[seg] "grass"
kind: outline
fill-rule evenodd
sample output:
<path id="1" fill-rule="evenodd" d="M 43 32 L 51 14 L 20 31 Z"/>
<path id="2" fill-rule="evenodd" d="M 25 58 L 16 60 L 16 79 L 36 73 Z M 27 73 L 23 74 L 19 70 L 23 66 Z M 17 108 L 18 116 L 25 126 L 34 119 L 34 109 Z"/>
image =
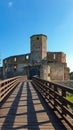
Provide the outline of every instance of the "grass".
<path id="1" fill-rule="evenodd" d="M 72 102 L 73 102 L 73 94 L 68 94 L 67 97 L 68 100 Z"/>

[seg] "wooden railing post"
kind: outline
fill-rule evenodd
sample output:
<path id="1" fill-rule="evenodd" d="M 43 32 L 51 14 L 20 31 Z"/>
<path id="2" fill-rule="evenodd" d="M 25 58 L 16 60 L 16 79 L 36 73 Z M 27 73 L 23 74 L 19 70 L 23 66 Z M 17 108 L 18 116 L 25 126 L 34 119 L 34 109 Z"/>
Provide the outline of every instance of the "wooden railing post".
<path id="1" fill-rule="evenodd" d="M 58 92 L 58 90 L 55 84 L 54 87 L 54 110 L 56 110 L 57 103 L 56 102 L 57 97 L 56 92 Z"/>
<path id="2" fill-rule="evenodd" d="M 49 89 L 49 103 L 51 99 L 50 93 L 51 95 L 51 90 Z M 52 84 L 50 82 L 49 88 L 52 88 L 51 87 Z"/>
<path id="3" fill-rule="evenodd" d="M 64 105 L 66 107 L 67 106 L 66 102 L 62 101 L 62 115 L 65 115 L 66 117 L 66 113 L 64 109 Z M 62 89 L 62 98 L 66 98 L 66 91 Z"/>
<path id="4" fill-rule="evenodd" d="M 32 81 L 33 83 L 34 81 L 34 85 L 37 89 L 38 87 L 38 90 L 47 102 L 50 107 L 54 110 L 55 110 L 55 113 L 58 114 L 59 118 L 60 116 L 62 120 L 63 118 L 66 124 L 67 123 L 68 126 L 73 129 L 73 113 L 71 108 L 73 107 L 73 102 L 69 101 L 66 97 L 66 93 L 70 93 L 73 94 L 73 89 L 69 87 L 63 85 L 48 81 L 43 80 L 39 78 L 34 77 Z M 71 106 L 71 107 L 69 110 L 67 106 Z"/>
<path id="5" fill-rule="evenodd" d="M 16 77 L 15 77 L 1 81 L 0 84 L 0 102 L 4 101 L 3 100 L 13 88 L 15 88 L 19 82 L 23 82 L 24 80 L 24 76 L 18 76 Z"/>

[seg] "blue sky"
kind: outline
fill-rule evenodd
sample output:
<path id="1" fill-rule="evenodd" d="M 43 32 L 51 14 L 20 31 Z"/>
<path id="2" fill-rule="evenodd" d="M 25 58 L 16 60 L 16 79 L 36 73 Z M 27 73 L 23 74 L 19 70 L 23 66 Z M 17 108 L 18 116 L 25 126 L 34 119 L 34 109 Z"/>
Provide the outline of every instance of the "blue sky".
<path id="1" fill-rule="evenodd" d="M 48 38 L 47 41 L 47 51 L 53 51 L 60 52 L 58 51 L 64 52 L 66 53 L 68 68 L 69 66 L 72 72 L 73 70 L 73 0 L 0 0 L 0 55 L 1 59 L 3 59 L 10 56 L 15 55 L 21 54 L 25 54 L 30 52 L 30 36 L 36 34 L 46 34 Z"/>

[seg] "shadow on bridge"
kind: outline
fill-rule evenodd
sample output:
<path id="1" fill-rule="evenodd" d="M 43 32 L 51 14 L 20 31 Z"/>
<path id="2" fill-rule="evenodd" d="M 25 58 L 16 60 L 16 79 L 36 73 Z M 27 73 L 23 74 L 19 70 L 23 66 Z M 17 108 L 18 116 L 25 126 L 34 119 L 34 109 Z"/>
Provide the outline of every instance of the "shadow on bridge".
<path id="1" fill-rule="evenodd" d="M 16 113 L 20 99 L 22 92 L 23 88 L 23 84 L 22 84 L 13 102 L 10 109 L 9 110 L 9 111 L 6 117 L 2 127 L 1 130 L 10 129 L 11 130 L 13 126 L 16 114 Z"/>
<path id="2" fill-rule="evenodd" d="M 0 102 L 0 109 L 2 105 L 7 101 L 10 96 L 14 91 L 18 85 L 20 83 L 18 83 L 15 88 L 12 89 L 9 93 L 3 100 L 4 101 Z"/>
<path id="3" fill-rule="evenodd" d="M 26 82 L 22 83 L 20 87 L 19 88 L 18 92 L 13 101 L 8 113 L 5 118 L 5 120 L 2 125 L 1 130 L 11 130 L 15 129 L 15 130 L 19 129 L 24 130 L 22 129 L 27 130 L 43 130 L 41 129 L 45 130 L 47 128 L 49 130 L 49 129 L 54 130 L 67 130 L 63 125 L 58 119 L 51 109 L 46 103 L 43 98 L 38 91 L 34 88 L 30 82 L 28 82 L 27 81 L 26 86 L 24 85 L 25 83 Z M 24 120 L 26 120 L 24 117 L 22 123 L 20 123 L 21 117 L 20 120 L 19 119 L 17 123 L 19 124 L 17 125 L 19 126 L 14 125 L 16 116 L 23 116 L 23 118 L 25 114 L 27 118 L 27 122 Z M 22 111 L 19 113 L 17 113 L 17 109 L 20 107 L 23 107 L 23 111 Z M 25 110 L 25 105 L 27 108 L 27 113 Z M 26 87 L 26 91 L 22 91 L 25 89 L 23 88 Z M 19 102 L 22 102 L 21 106 L 20 104 L 19 106 Z M 25 94 L 27 94 L 27 98 L 25 95 Z M 24 102 L 26 101 L 26 105 Z M 23 96 L 22 94 L 23 92 Z M 24 98 L 26 97 L 26 99 Z M 22 97 L 22 101 L 21 99 Z"/>
<path id="4" fill-rule="evenodd" d="M 62 123 L 61 121 L 60 123 L 60 121 L 55 114 L 51 108 L 50 108 L 41 95 L 33 85 L 34 90 L 35 90 L 40 101 L 40 105 L 41 103 L 43 107 L 43 110 L 36 111 L 36 113 L 42 113 L 44 116 L 44 111 L 48 117 L 48 120 L 43 121 L 38 123 L 38 125 L 45 125 L 52 124 L 53 128 L 51 127 L 49 128 L 48 126 L 49 129 L 48 130 L 50 129 L 55 130 L 68 130 L 66 128 Z M 45 130 L 45 129 L 44 128 L 44 130 Z"/>

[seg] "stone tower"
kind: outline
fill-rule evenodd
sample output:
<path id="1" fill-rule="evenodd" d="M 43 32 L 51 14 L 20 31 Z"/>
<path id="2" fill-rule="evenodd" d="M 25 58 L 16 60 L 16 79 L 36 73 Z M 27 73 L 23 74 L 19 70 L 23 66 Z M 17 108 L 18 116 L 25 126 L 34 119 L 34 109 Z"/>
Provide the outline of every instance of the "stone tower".
<path id="1" fill-rule="evenodd" d="M 46 60 L 47 55 L 46 44 L 47 36 L 42 34 L 37 34 L 39 35 L 34 35 L 30 37 L 30 43 L 31 57 L 31 63 L 40 63 L 42 59 L 43 60 Z"/>

